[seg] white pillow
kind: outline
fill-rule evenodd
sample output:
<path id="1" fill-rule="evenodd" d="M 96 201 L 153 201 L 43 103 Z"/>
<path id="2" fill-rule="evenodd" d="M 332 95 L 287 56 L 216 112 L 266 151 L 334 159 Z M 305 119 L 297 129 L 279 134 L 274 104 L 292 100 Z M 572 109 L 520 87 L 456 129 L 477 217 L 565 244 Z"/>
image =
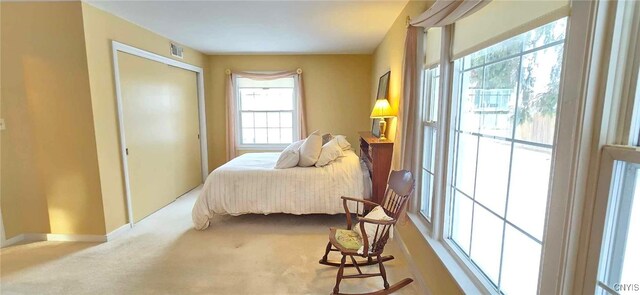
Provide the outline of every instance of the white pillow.
<path id="1" fill-rule="evenodd" d="M 342 135 L 337 135 L 333 138 L 335 139 L 339 142 L 338 143 L 343 150 L 347 150 L 351 148 L 351 144 L 347 141 L 346 136 Z"/>
<path id="2" fill-rule="evenodd" d="M 329 142 L 322 146 L 321 152 L 317 161 L 315 164 L 316 167 L 322 167 L 327 165 L 336 159 L 340 157 L 344 156 L 344 152 L 340 146 L 337 139 L 333 139 L 329 141 Z"/>
<path id="3" fill-rule="evenodd" d="M 302 144 L 300 148 L 300 156 L 298 166 L 305 167 L 313 166 L 317 161 L 322 149 L 322 138 L 317 130 L 310 135 L 308 137 Z"/>
<path id="4" fill-rule="evenodd" d="M 374 220 L 389 221 L 393 219 L 386 214 L 381 206 L 377 206 L 367 214 L 365 218 Z M 376 230 L 378 225 L 370 223 L 365 223 L 364 225 L 367 236 L 369 248 L 370 250 L 376 234 Z M 357 233 L 362 237 L 362 233 L 360 227 L 360 223 L 356 223 L 353 230 Z M 382 236 L 382 231 L 383 227 L 382 224 L 378 230 L 377 236 L 380 237 Z M 358 251 L 360 255 L 364 250 L 364 244 Z M 387 227 L 391 234 L 392 228 Z"/>
<path id="5" fill-rule="evenodd" d="M 283 150 L 279 157 L 275 166 L 276 169 L 282 169 L 291 168 L 297 166 L 299 159 L 300 154 L 299 152 L 300 148 L 304 141 L 305 140 L 300 140 L 292 143 Z"/>

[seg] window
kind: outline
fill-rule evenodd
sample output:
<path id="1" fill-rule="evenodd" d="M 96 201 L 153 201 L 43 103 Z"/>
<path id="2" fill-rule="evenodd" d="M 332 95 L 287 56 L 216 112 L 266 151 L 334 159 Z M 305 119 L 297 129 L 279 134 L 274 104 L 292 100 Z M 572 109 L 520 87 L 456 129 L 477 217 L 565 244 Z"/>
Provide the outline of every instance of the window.
<path id="1" fill-rule="evenodd" d="M 589 238 L 587 245 L 580 250 L 585 254 L 582 263 L 586 265 L 584 275 L 575 278 L 582 286 L 581 294 L 640 294 L 640 214 L 640 141 L 640 49 L 640 4 L 636 1 L 621 1 L 610 7 L 616 16 L 606 23 L 611 33 L 611 39 L 606 46 L 610 53 L 603 55 L 607 75 L 600 79 L 606 85 L 601 98 L 604 106 L 597 111 L 609 115 L 597 123 L 603 132 L 594 132 L 594 137 L 601 143 L 602 149 L 598 149 L 596 154 L 591 157 L 592 162 L 599 161 L 594 189 L 587 192 L 584 219 L 582 227 L 588 229 L 590 233 L 580 236 Z"/>
<path id="2" fill-rule="evenodd" d="M 621 161 L 615 161 L 613 170 L 612 185 L 610 192 L 608 209 L 605 225 L 605 233 L 601 251 L 596 294 L 624 294 L 628 292 L 640 292 L 640 242 L 640 186 L 640 164 Z"/>
<path id="3" fill-rule="evenodd" d="M 424 106 L 422 122 L 423 138 L 421 174 L 422 173 L 420 208 L 420 212 L 427 220 L 431 220 L 431 214 L 434 190 L 435 170 L 435 163 L 438 113 L 439 82 L 440 72 L 439 66 L 425 70 L 423 89 L 423 106 Z"/>
<path id="4" fill-rule="evenodd" d="M 451 128 L 453 129 L 450 161 L 453 170 L 449 184 L 449 222 L 445 236 L 457 248 L 457 252 L 485 276 L 498 291 L 505 293 L 537 293 L 546 212 L 552 169 L 552 157 L 567 18 L 553 22 L 466 56 L 455 61 L 458 76 Z"/>
<path id="5" fill-rule="evenodd" d="M 294 97 L 294 78 L 283 78 L 271 80 L 256 80 L 240 77 L 236 81 L 238 120 L 238 141 L 241 147 L 283 146 L 297 140 L 294 135 L 298 127 L 296 123 L 297 111 L 296 101 Z"/>
<path id="6" fill-rule="evenodd" d="M 604 226 L 601 236 L 601 246 L 599 255 L 592 255 L 598 259 L 595 294 L 640 294 L 640 238 L 640 153 L 637 149 L 638 144 L 637 135 L 640 130 L 638 123 L 640 116 L 637 105 L 640 101 L 640 77 L 629 89 L 627 99 L 637 106 L 632 121 L 636 122 L 629 125 L 621 124 L 625 128 L 629 128 L 631 134 L 636 134 L 636 138 L 631 138 L 626 142 L 622 142 L 627 146 L 606 146 L 603 153 L 604 163 L 601 168 L 599 179 L 609 184 L 604 186 L 604 191 L 597 198 L 604 200 L 603 205 L 605 212 L 603 222 Z M 636 68 L 636 76 L 640 70 Z"/>

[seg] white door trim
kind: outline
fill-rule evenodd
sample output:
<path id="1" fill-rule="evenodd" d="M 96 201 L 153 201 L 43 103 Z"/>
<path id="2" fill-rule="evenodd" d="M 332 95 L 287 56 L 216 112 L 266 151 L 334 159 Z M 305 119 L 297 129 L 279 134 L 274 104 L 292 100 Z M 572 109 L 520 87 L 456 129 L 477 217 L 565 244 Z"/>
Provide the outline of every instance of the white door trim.
<path id="1" fill-rule="evenodd" d="M 206 121 L 204 94 L 204 88 L 203 69 L 183 62 L 178 61 L 146 51 L 141 49 L 112 40 L 112 53 L 118 118 L 118 124 L 120 143 L 120 151 L 125 183 L 125 189 L 127 208 L 127 214 L 130 226 L 133 227 L 134 224 L 128 168 L 128 164 L 126 154 L 126 144 L 124 126 L 124 116 L 119 71 L 118 57 L 117 53 L 122 52 L 130 54 L 168 65 L 191 71 L 197 73 L 198 110 L 199 114 L 200 149 L 201 155 L 201 164 L 202 182 L 204 183 L 208 174 L 208 163 Z"/>

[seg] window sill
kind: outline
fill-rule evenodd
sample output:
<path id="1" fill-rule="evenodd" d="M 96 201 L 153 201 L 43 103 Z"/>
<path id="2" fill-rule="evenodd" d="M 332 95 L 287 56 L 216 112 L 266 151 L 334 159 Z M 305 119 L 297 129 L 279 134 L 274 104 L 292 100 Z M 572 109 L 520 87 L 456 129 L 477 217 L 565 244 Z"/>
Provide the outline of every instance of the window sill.
<path id="1" fill-rule="evenodd" d="M 407 213 L 412 223 L 418 230 L 426 243 L 430 246 L 441 261 L 444 266 L 453 278 L 460 289 L 466 294 L 490 294 L 495 293 L 488 290 L 478 278 L 471 274 L 467 266 L 462 263 L 459 258 L 455 257 L 447 248 L 448 246 L 442 241 L 434 239 L 430 236 L 428 226 L 421 216 L 415 213 Z"/>
<path id="2" fill-rule="evenodd" d="M 236 147 L 236 150 L 241 151 L 267 151 L 280 152 L 285 149 L 288 145 L 241 145 Z"/>

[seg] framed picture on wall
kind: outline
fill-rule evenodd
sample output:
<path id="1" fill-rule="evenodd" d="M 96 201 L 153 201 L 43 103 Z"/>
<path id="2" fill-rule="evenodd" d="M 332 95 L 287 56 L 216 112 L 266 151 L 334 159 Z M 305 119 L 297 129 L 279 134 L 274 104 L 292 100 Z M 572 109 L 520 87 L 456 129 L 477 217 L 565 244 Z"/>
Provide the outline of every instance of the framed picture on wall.
<path id="1" fill-rule="evenodd" d="M 376 118 L 371 121 L 373 121 L 371 129 L 372 135 L 376 137 L 380 137 L 380 127 L 379 122 L 381 119 Z"/>
<path id="2" fill-rule="evenodd" d="M 378 90 L 377 93 L 376 100 L 379 99 L 388 99 L 389 87 L 390 70 L 388 72 L 381 76 L 379 80 Z"/>

